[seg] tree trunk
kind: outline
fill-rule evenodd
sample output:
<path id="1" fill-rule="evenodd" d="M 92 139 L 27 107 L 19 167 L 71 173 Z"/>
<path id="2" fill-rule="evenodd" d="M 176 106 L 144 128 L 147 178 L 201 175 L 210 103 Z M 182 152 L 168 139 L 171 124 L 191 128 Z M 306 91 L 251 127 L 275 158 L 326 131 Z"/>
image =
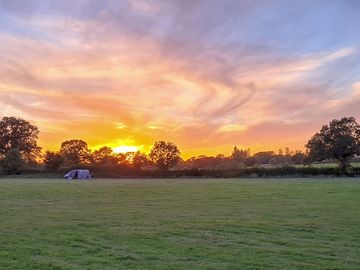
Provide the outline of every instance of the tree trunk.
<path id="1" fill-rule="evenodd" d="M 339 164 L 340 170 L 342 175 L 348 175 L 347 171 L 350 166 L 350 165 L 347 159 L 341 159 L 339 160 Z"/>

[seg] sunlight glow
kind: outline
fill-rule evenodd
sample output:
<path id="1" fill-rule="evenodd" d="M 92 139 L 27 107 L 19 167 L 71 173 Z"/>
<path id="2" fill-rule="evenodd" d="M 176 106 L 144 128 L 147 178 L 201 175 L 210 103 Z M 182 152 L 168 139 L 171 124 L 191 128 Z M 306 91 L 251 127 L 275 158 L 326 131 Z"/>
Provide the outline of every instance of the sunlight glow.
<path id="1" fill-rule="evenodd" d="M 123 145 L 121 146 L 120 146 L 113 148 L 113 152 L 116 153 L 121 153 L 136 152 L 140 150 L 139 147 L 135 146 L 131 146 Z"/>

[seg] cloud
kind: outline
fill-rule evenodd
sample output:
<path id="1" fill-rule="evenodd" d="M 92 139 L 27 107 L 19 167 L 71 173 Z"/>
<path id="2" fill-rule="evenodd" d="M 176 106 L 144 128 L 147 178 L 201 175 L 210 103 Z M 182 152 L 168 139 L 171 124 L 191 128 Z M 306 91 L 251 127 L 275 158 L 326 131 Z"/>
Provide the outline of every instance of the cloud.
<path id="1" fill-rule="evenodd" d="M 124 1 L 30 1 L 25 6 L 16 1 L 2 1 L 0 13 L 6 14 L 7 25 L 0 28 L 0 57 L 0 102 L 6 106 L 5 113 L 32 119 L 39 124 L 44 147 L 55 147 L 62 140 L 73 136 L 82 137 L 94 145 L 115 144 L 121 139 L 130 140 L 136 145 L 147 145 L 158 139 L 174 140 L 193 154 L 195 149 L 210 149 L 213 145 L 217 152 L 238 143 L 253 147 L 275 147 L 284 144 L 301 147 L 311 132 L 329 118 L 347 114 L 358 114 L 351 106 L 357 104 L 352 98 L 356 97 L 359 66 L 354 59 L 360 53 L 356 41 L 324 47 L 323 41 L 308 35 L 308 25 L 295 24 L 302 41 L 283 25 L 289 19 L 279 7 L 290 12 L 298 11 L 301 17 L 313 16 L 302 12 L 310 7 L 305 4 L 288 5 L 276 1 L 272 4 L 262 1 L 152 1 L 148 0 Z M 325 19 L 336 11 L 325 8 Z M 314 12 L 320 7 L 315 4 Z M 300 49 L 298 43 L 305 44 Z"/>

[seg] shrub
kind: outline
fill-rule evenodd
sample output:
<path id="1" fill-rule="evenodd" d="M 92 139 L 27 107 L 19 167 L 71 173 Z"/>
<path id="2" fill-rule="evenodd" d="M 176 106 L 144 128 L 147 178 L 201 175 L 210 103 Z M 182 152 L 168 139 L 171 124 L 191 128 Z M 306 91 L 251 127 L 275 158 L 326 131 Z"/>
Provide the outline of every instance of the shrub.
<path id="1" fill-rule="evenodd" d="M 19 151 L 16 149 L 12 149 L 7 152 L 2 162 L 3 172 L 6 174 L 18 174 L 22 173 L 24 162 Z"/>

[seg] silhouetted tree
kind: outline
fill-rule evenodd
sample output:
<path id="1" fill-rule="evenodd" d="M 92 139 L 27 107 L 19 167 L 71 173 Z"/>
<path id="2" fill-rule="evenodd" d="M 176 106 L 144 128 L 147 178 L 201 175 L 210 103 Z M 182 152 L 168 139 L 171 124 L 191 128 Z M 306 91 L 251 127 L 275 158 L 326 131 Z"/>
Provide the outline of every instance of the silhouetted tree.
<path id="1" fill-rule="evenodd" d="M 57 171 L 62 164 L 64 160 L 64 157 L 60 152 L 46 151 L 44 157 L 43 162 L 46 168 L 47 169 L 51 171 Z"/>
<path id="2" fill-rule="evenodd" d="M 132 153 L 128 153 L 130 152 L 126 153 L 118 153 L 116 156 L 117 159 L 119 164 L 123 165 L 124 166 L 130 166 L 132 159 Z"/>
<path id="3" fill-rule="evenodd" d="M 112 148 L 105 146 L 97 150 L 92 153 L 92 162 L 97 165 L 115 165 L 117 164 L 119 159 L 114 155 Z"/>
<path id="4" fill-rule="evenodd" d="M 343 172 L 345 172 L 349 166 L 349 158 L 354 156 L 356 154 L 360 153 L 360 126 L 353 117 L 345 117 L 339 120 L 332 120 L 328 125 L 324 125 L 319 132 L 316 133 L 308 142 L 306 146 L 309 158 L 313 161 L 319 161 L 330 158 L 337 159 Z"/>
<path id="5" fill-rule="evenodd" d="M 291 152 L 289 148 L 287 146 L 284 151 L 281 147 L 278 151 L 278 154 L 273 156 L 270 160 L 269 163 L 272 165 L 276 165 L 280 166 L 289 165 L 292 163 L 291 154 Z"/>
<path id="6" fill-rule="evenodd" d="M 165 171 L 168 170 L 176 164 L 180 158 L 180 152 L 176 145 L 174 143 L 170 142 L 163 141 L 159 141 L 154 143 L 154 145 L 149 155 L 150 161 L 160 169 Z"/>
<path id="7" fill-rule="evenodd" d="M 186 168 L 195 169 L 207 169 L 211 170 L 216 169 L 219 167 L 219 162 L 221 159 L 221 158 L 203 155 L 200 155 L 196 157 L 192 157 L 186 160 L 185 163 Z"/>
<path id="8" fill-rule="evenodd" d="M 271 159 L 274 157 L 274 152 L 272 151 L 262 151 L 264 152 L 259 152 L 253 155 L 253 156 L 256 160 L 258 164 L 269 164 Z"/>
<path id="9" fill-rule="evenodd" d="M 133 167 L 138 169 L 142 169 L 143 168 L 149 164 L 149 162 L 146 155 L 143 153 L 139 151 L 135 152 L 132 162 Z"/>
<path id="10" fill-rule="evenodd" d="M 73 165 L 88 163 L 90 160 L 90 153 L 91 153 L 86 142 L 82 140 L 76 139 L 71 139 L 73 140 L 68 140 L 62 143 L 61 145 L 60 152 L 65 158 L 68 161 Z"/>
<path id="11" fill-rule="evenodd" d="M 303 152 L 299 151 L 296 151 L 294 155 L 291 156 L 291 159 L 294 164 L 299 165 L 304 163 L 306 156 Z"/>
<path id="12" fill-rule="evenodd" d="M 250 150 L 248 149 L 244 150 L 242 149 L 238 149 L 237 146 L 235 146 L 231 155 L 231 158 L 238 163 L 244 162 L 244 160 L 250 156 Z"/>
<path id="13" fill-rule="evenodd" d="M 3 160 L 2 161 L 2 166 L 4 173 L 9 174 L 19 174 L 22 172 L 22 168 L 24 164 L 24 160 L 21 157 L 20 151 L 17 149 L 10 149 L 6 154 Z"/>
<path id="14" fill-rule="evenodd" d="M 0 156 L 4 157 L 10 150 L 17 149 L 21 156 L 21 158 L 27 161 L 32 161 L 36 159 L 40 153 L 41 148 L 37 144 L 39 132 L 38 128 L 27 121 L 19 118 L 11 117 L 3 117 L 0 123 Z"/>

